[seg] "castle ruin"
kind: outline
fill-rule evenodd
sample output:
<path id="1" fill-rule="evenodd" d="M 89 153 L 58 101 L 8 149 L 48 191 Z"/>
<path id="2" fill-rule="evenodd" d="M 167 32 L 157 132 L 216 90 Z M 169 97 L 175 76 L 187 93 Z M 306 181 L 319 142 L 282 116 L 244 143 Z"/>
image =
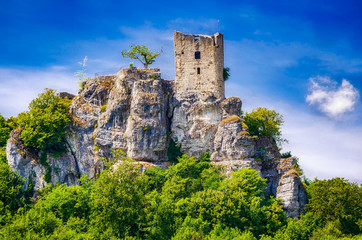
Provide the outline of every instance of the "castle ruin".
<path id="1" fill-rule="evenodd" d="M 223 34 L 217 33 L 211 36 L 205 35 L 190 35 L 175 31 L 174 36 L 175 65 L 176 79 L 175 78 L 176 92 L 178 93 L 194 91 L 199 92 L 212 92 L 216 98 L 224 98 L 225 94 L 223 74 L 224 65 Z"/>
<path id="2" fill-rule="evenodd" d="M 210 159 L 212 163 L 223 167 L 228 175 L 237 169 L 251 167 L 259 171 L 261 176 L 267 179 L 267 194 L 284 200 L 283 204 L 288 216 L 299 216 L 306 201 L 306 192 L 300 179 L 293 168 L 297 161 L 292 158 L 282 159 L 274 140 L 269 137 L 254 138 L 249 135 L 248 128 L 242 121 L 240 115 L 242 103 L 240 98 L 236 97 L 225 98 L 223 72 L 224 66 L 223 35 L 219 33 L 210 36 L 185 34 L 175 31 L 174 35 L 176 80 L 172 81 L 163 80 L 158 69 L 139 69 L 132 67 L 122 69 L 116 74 L 88 79 L 79 94 L 72 99 L 70 110 L 72 121 L 66 137 L 68 151 L 59 157 L 47 156 L 51 174 L 51 182 L 54 186 L 58 183 L 77 184 L 79 176 L 86 174 L 90 177 L 95 177 L 104 167 L 103 157 L 111 157 L 111 149 L 122 149 L 128 157 L 146 167 L 155 165 L 165 167 L 171 165 L 168 153 L 172 142 L 181 148 L 181 152 L 197 157 L 206 152 L 210 153 Z M 50 170 L 39 162 L 33 160 L 33 155 L 25 152 L 18 130 L 13 131 L 7 145 L 7 158 L 10 166 L 24 178 L 26 187 L 33 180 L 34 189 L 39 189 L 48 184 L 43 176 Z M 259 160 L 263 155 L 263 163 Z"/>

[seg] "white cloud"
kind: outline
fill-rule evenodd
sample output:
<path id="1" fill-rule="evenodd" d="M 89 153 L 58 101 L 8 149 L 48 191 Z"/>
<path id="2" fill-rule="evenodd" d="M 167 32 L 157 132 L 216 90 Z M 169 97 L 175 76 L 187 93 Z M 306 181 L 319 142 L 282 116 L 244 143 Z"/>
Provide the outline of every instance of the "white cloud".
<path id="1" fill-rule="evenodd" d="M 283 128 L 283 136 L 289 140 L 289 144 L 284 147 L 289 150 L 296 156 L 300 157 L 300 163 L 308 178 L 312 179 L 316 177 L 320 179 L 327 178 L 341 177 L 362 183 L 362 147 L 362 126 L 356 126 L 343 127 L 329 119 L 306 112 L 296 106 L 293 106 L 284 111 L 285 121 L 285 125 Z"/>
<path id="2" fill-rule="evenodd" d="M 343 116 L 344 113 L 353 111 L 355 105 L 359 99 L 359 92 L 350 82 L 345 79 L 342 80 L 342 84 L 338 87 L 336 82 L 332 80 L 328 77 L 323 77 L 319 76 L 314 78 L 310 78 L 311 85 L 306 100 L 310 105 L 315 105 L 321 111 L 331 117 L 336 118 Z"/>
<path id="3" fill-rule="evenodd" d="M 46 88 L 51 88 L 60 91 L 66 91 L 75 94 L 77 90 L 76 78 L 73 73 L 67 72 L 65 67 L 59 66 L 55 66 L 44 70 L 28 69 L 22 70 L 7 68 L 0 68 L 0 113 L 5 117 L 15 116 L 19 113 L 27 110 L 27 107 L 31 100 L 33 99 Z"/>
<path id="4" fill-rule="evenodd" d="M 284 145 L 282 152 L 291 151 L 293 155 L 299 157 L 301 166 L 306 176 L 311 179 L 316 177 L 320 179 L 328 178 L 341 177 L 362 183 L 362 136 L 362 126 L 350 124 L 342 124 L 322 116 L 317 116 L 308 110 L 304 104 L 297 104 L 268 96 L 257 91 L 253 91 L 241 85 L 231 82 L 226 82 L 226 91 L 227 97 L 234 96 L 238 96 L 243 99 L 243 111 L 250 111 L 255 108 L 261 106 L 275 110 L 284 116 L 285 123 L 282 129 L 283 137 L 289 140 L 289 143 Z"/>
<path id="5" fill-rule="evenodd" d="M 228 96 L 236 95 L 243 99 L 243 109 L 248 111 L 259 106 L 263 106 L 277 111 L 284 115 L 286 124 L 283 128 L 284 137 L 289 140 L 290 144 L 284 147 L 285 151 L 291 150 L 294 155 L 300 157 L 300 162 L 308 178 L 327 178 L 339 176 L 362 182 L 361 174 L 362 164 L 362 126 L 354 127 L 338 126 L 329 119 L 314 115 L 303 108 L 303 104 L 297 106 L 290 102 L 286 103 L 281 101 L 282 96 L 275 96 L 276 88 L 265 87 L 265 81 L 280 81 L 280 74 L 284 69 L 299 65 L 298 60 L 306 56 L 318 58 L 324 64 L 332 69 L 350 69 L 350 72 L 360 71 L 360 62 L 343 62 L 341 57 L 335 57 L 330 53 L 325 53 L 310 46 L 297 43 L 284 44 L 249 40 L 245 39 L 239 42 L 225 41 L 225 58 L 227 66 L 231 67 L 232 74 L 230 80 L 226 82 L 226 92 Z M 125 38 L 121 39 L 98 39 L 77 42 L 76 47 L 80 49 L 80 57 L 87 55 L 89 59 L 87 71 L 91 73 L 117 69 L 122 66 L 128 66 L 130 59 L 121 59 L 120 50 L 125 49 L 132 43 L 137 43 L 151 46 L 152 50 L 157 50 L 162 47 L 164 52 L 153 66 L 161 68 L 165 79 L 174 79 L 174 72 L 173 49 L 173 29 L 193 33 L 213 33 L 217 27 L 217 20 L 210 19 L 203 22 L 188 19 L 177 19 L 168 23 L 167 29 L 157 29 L 148 24 L 134 28 L 121 27 L 120 31 Z M 56 66 L 43 70 L 28 69 L 24 70 L 8 69 L 0 69 L 0 112 L 8 117 L 26 110 L 29 102 L 46 87 L 76 93 L 77 89 L 75 71 L 61 66 Z M 337 99 L 346 99 L 346 93 L 352 89 L 358 92 L 347 80 L 342 86 L 338 87 L 336 82 L 320 77 L 318 83 L 324 93 L 333 93 L 343 89 L 335 98 L 336 102 L 330 104 L 331 109 L 340 108 L 339 101 L 344 107 L 349 104 Z M 69 55 L 77 68 L 77 62 L 83 58 Z M 317 97 L 317 99 L 325 99 L 330 95 L 321 95 L 325 98 Z"/>

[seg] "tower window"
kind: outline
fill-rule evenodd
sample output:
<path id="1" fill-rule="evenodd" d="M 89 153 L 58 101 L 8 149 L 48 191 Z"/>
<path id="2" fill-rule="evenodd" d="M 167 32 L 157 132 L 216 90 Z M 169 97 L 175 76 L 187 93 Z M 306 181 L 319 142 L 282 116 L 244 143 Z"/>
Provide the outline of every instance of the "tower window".
<path id="1" fill-rule="evenodd" d="M 197 68 L 197 74 L 200 74 L 200 68 Z"/>
<path id="2" fill-rule="evenodd" d="M 195 59 L 200 59 L 201 57 L 201 55 L 199 51 L 196 51 L 195 54 Z"/>
<path id="3" fill-rule="evenodd" d="M 198 43 L 200 39 L 200 37 L 198 36 L 194 36 L 194 39 L 195 43 Z"/>

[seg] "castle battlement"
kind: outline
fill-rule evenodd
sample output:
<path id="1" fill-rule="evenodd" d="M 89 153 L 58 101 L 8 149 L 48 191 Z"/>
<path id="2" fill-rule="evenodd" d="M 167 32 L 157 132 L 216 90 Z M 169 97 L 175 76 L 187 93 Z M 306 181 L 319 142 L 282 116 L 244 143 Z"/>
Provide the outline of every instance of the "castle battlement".
<path id="1" fill-rule="evenodd" d="M 176 93 L 189 92 L 210 92 L 217 98 L 224 98 L 225 96 L 223 73 L 224 63 L 223 34 L 217 33 L 211 36 L 205 35 L 190 35 L 175 31 L 174 36 L 175 65 L 176 77 Z"/>

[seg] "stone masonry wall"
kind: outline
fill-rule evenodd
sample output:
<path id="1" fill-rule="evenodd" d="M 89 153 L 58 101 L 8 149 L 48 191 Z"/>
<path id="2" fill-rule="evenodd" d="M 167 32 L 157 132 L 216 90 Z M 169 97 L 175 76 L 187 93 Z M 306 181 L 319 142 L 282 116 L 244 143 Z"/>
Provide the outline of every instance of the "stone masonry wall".
<path id="1" fill-rule="evenodd" d="M 224 98 L 225 94 L 223 75 L 224 62 L 223 41 L 223 34 L 217 33 L 211 36 L 203 35 L 188 35 L 175 31 L 174 36 L 175 61 L 176 79 L 176 92 L 181 94 L 185 92 L 195 91 L 200 93 L 209 92 L 213 93 L 216 98 Z M 195 55 L 196 51 L 200 53 L 200 59 L 196 59 Z"/>

